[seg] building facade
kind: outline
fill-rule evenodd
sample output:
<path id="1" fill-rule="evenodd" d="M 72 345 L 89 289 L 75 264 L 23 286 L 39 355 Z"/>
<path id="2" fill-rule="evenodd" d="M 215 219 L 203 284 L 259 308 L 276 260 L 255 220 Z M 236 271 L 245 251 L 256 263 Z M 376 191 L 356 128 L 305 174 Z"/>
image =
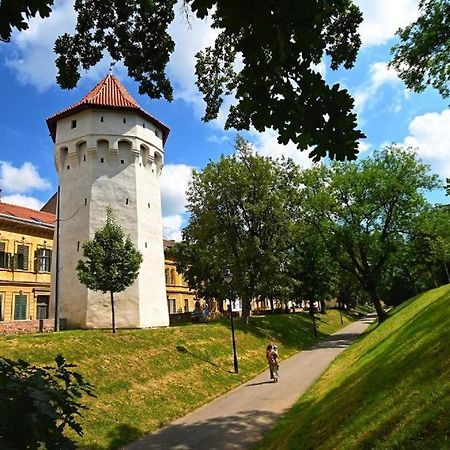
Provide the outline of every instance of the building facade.
<path id="1" fill-rule="evenodd" d="M 82 258 L 82 242 L 93 238 L 95 231 L 104 225 L 106 218 L 106 208 L 110 205 L 117 220 L 143 256 L 143 260 L 137 280 L 123 292 L 116 294 L 116 322 L 118 328 L 141 328 L 157 326 L 167 326 L 169 322 L 166 293 L 159 179 L 163 167 L 164 147 L 169 131 L 167 127 L 142 109 L 126 90 L 116 77 L 109 75 L 77 103 L 46 120 L 54 143 L 54 156 L 59 178 L 60 196 L 59 268 L 53 267 L 51 308 L 58 298 L 60 317 L 66 319 L 69 327 L 92 328 L 108 328 L 111 320 L 109 295 L 87 289 L 79 282 L 76 270 L 77 261 Z"/>
<path id="2" fill-rule="evenodd" d="M 50 213 L 34 210 L 0 202 L 0 321 L 20 321 L 40 319 L 47 319 L 49 315 L 51 264 L 53 253 L 53 233 L 55 216 Z"/>
<path id="3" fill-rule="evenodd" d="M 176 262 L 167 256 L 167 250 L 174 245 L 175 242 L 170 240 L 164 240 L 165 262 L 165 277 L 166 285 L 167 305 L 169 314 L 173 314 L 188 313 L 194 311 L 196 300 L 197 302 L 196 292 L 189 288 L 181 273 L 180 275 L 176 269 Z"/>

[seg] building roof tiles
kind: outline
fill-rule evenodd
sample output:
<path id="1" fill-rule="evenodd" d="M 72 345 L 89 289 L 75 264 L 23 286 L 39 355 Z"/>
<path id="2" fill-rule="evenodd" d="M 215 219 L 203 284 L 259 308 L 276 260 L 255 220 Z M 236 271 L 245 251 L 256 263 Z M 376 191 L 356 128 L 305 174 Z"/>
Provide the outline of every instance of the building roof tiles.
<path id="1" fill-rule="evenodd" d="M 4 216 L 10 216 L 15 219 L 23 219 L 28 221 L 32 221 L 39 225 L 44 224 L 53 226 L 56 220 L 56 216 L 51 213 L 36 210 L 20 206 L 4 203 L 0 201 L 0 214 Z"/>
<path id="2" fill-rule="evenodd" d="M 156 126 L 162 130 L 164 143 L 168 136 L 170 130 L 167 126 L 141 108 L 140 106 L 123 85 L 118 78 L 111 74 L 109 74 L 102 80 L 88 93 L 78 102 L 51 116 L 47 120 L 47 124 L 51 134 L 53 141 L 55 141 L 56 135 L 56 124 L 61 119 L 69 116 L 85 109 L 94 108 L 108 108 L 128 110 L 134 111 L 144 117 Z"/>

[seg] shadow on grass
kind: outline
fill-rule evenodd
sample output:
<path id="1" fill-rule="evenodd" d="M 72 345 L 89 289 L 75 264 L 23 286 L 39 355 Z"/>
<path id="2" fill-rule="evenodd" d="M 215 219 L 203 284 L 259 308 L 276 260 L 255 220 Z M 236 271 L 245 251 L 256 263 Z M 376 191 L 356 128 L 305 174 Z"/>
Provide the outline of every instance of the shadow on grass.
<path id="1" fill-rule="evenodd" d="M 176 449 L 191 450 L 222 450 L 228 448 L 247 448 L 260 439 L 262 432 L 270 428 L 279 416 L 267 411 L 256 411 L 250 410 L 237 415 L 219 417 L 186 424 L 173 424 L 141 439 L 125 447 L 126 450 L 172 450 Z"/>
<path id="2" fill-rule="evenodd" d="M 176 345 L 176 350 L 180 353 L 186 354 L 201 361 L 206 363 L 227 373 L 234 373 L 234 371 L 229 370 L 225 369 L 218 364 L 213 361 L 195 353 L 191 351 L 185 347 L 181 345 Z"/>
<path id="3" fill-rule="evenodd" d="M 102 446 L 95 444 L 80 444 L 77 448 L 81 450 L 103 450 L 116 449 L 121 447 L 140 438 L 142 436 L 142 432 L 138 428 L 131 426 L 127 424 L 118 424 L 108 435 L 109 444 L 106 446 Z"/>

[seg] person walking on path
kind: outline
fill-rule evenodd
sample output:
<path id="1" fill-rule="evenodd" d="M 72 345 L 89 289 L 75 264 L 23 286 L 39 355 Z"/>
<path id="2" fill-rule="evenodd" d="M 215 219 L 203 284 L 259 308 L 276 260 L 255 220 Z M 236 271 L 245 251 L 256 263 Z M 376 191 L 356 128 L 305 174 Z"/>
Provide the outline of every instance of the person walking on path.
<path id="1" fill-rule="evenodd" d="M 270 344 L 269 343 L 266 349 L 266 358 L 268 362 L 270 374 L 270 377 L 271 381 L 276 382 L 278 381 L 278 371 L 279 367 L 278 360 L 278 353 L 277 346 Z"/>

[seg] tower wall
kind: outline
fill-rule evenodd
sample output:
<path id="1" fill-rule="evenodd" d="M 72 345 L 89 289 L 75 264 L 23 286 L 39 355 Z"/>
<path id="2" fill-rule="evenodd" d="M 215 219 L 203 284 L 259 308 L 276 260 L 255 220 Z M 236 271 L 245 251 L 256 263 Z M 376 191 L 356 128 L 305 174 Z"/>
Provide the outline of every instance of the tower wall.
<path id="1" fill-rule="evenodd" d="M 167 326 L 169 322 L 165 288 L 164 261 L 159 178 L 163 163 L 163 149 L 162 132 L 136 113 L 117 110 L 89 109 L 57 121 L 55 146 L 55 161 L 59 175 L 61 194 L 60 217 L 60 261 L 59 292 L 60 318 L 66 318 L 70 327 L 97 328 L 111 327 L 111 308 L 109 294 L 88 290 L 79 282 L 75 268 L 79 259 L 82 259 L 82 242 L 93 238 L 95 231 L 105 225 L 107 206 L 111 206 L 118 222 L 144 256 L 137 281 L 123 292 L 115 294 L 116 323 L 118 327 L 136 327 Z"/>

